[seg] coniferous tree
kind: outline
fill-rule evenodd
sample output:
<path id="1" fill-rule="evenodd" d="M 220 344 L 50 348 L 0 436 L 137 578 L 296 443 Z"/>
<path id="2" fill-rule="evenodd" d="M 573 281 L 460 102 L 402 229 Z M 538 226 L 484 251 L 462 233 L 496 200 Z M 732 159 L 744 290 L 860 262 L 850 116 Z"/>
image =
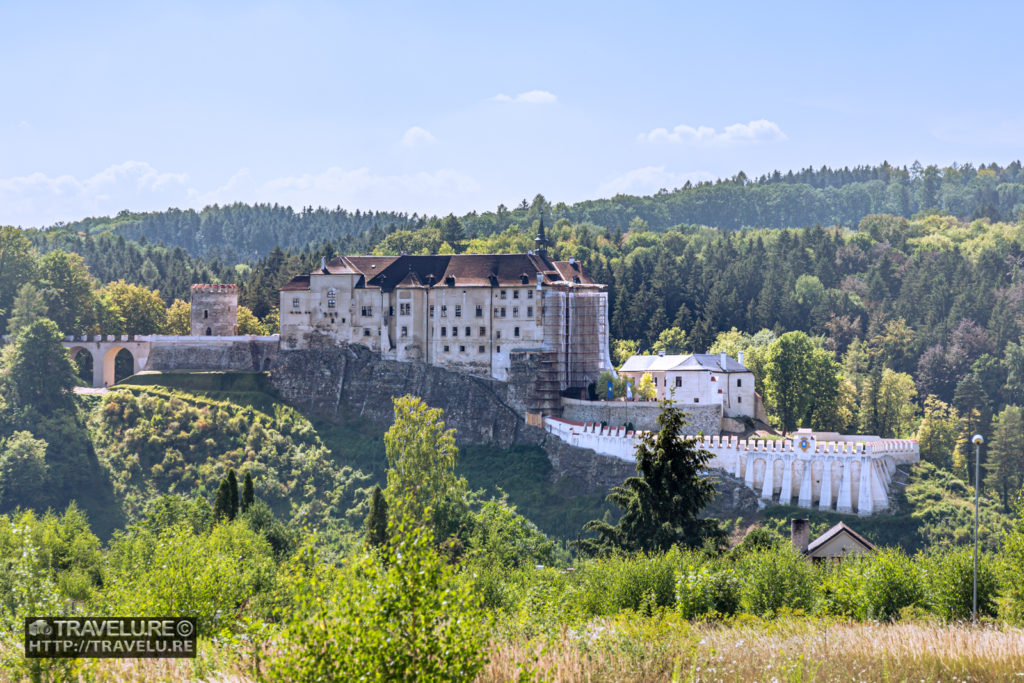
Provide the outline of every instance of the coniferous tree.
<path id="1" fill-rule="evenodd" d="M 365 521 L 366 532 L 365 539 L 366 544 L 374 547 L 378 547 L 386 543 L 388 539 L 388 506 L 382 490 L 378 484 L 372 492 L 369 507 L 369 512 Z"/>
<path id="2" fill-rule="evenodd" d="M 622 516 L 614 526 L 603 520 L 592 520 L 583 529 L 598 533 L 597 539 L 586 539 L 584 549 L 593 554 L 620 549 L 629 552 L 646 551 L 663 551 L 675 546 L 699 547 L 708 539 L 722 536 L 716 520 L 698 518 L 698 514 L 715 496 L 715 483 L 699 474 L 711 457 L 709 452 L 696 448 L 694 437 L 683 437 L 682 430 L 685 420 L 683 411 L 666 401 L 658 418 L 660 430 L 643 434 L 635 452 L 637 476 L 628 478 L 623 484 L 613 488 L 607 499 L 624 510 Z"/>
<path id="3" fill-rule="evenodd" d="M 229 496 L 229 511 L 228 518 L 232 520 L 236 517 L 239 509 L 239 495 L 237 478 L 234 469 L 229 469 L 227 477 Z"/>
<path id="4" fill-rule="evenodd" d="M 221 482 L 217 490 L 213 506 L 214 516 L 217 520 L 231 519 L 231 503 L 230 486 L 226 477 L 220 481 Z"/>
<path id="5" fill-rule="evenodd" d="M 29 282 L 22 285 L 18 290 L 14 300 L 11 315 L 7 322 L 7 334 L 14 336 L 34 322 L 47 316 L 47 307 L 44 295 L 33 283 Z"/>
<path id="6" fill-rule="evenodd" d="M 248 511 L 254 502 L 254 486 L 252 476 L 250 471 L 247 471 L 244 478 L 241 500 L 241 510 L 243 513 Z"/>

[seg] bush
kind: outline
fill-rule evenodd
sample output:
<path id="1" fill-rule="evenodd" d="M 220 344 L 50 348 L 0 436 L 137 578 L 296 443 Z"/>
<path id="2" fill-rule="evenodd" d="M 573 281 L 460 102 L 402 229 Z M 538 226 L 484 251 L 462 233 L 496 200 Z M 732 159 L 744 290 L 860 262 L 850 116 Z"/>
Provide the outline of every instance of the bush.
<path id="1" fill-rule="evenodd" d="M 428 530 L 391 525 L 389 529 L 390 542 L 377 551 L 361 551 L 339 568 L 321 563 L 308 546 L 290 565 L 282 581 L 282 617 L 286 623 L 281 641 L 270 662 L 269 677 L 279 680 L 403 680 L 458 681 L 473 680 L 484 664 L 484 647 L 488 634 L 483 614 L 466 581 L 457 581 L 448 565 L 436 552 L 433 536 Z"/>
<path id="2" fill-rule="evenodd" d="M 943 551 L 934 551 L 917 557 L 922 570 L 925 589 L 925 601 L 932 613 L 947 621 L 967 620 L 971 618 L 973 594 L 973 551 L 970 547 Z M 994 616 L 996 612 L 996 599 L 998 584 L 993 559 L 983 552 L 978 559 L 978 616 Z"/>
<path id="3" fill-rule="evenodd" d="M 897 620 L 902 609 L 918 604 L 924 597 L 920 571 L 915 562 L 898 549 L 883 549 L 862 560 L 864 565 L 861 595 L 865 618 L 877 620 Z"/>
<path id="4" fill-rule="evenodd" d="M 739 562 L 739 568 L 743 578 L 742 603 L 747 611 L 760 616 L 772 616 L 783 609 L 811 611 L 814 606 L 816 589 L 814 570 L 805 557 L 790 546 L 783 546 L 772 550 L 755 552 L 745 555 Z"/>
<path id="5" fill-rule="evenodd" d="M 732 568 L 717 568 L 713 565 L 705 563 L 686 566 L 676 574 L 676 607 L 682 617 L 689 619 L 711 615 L 716 616 L 732 616 L 739 610 L 742 584 Z"/>

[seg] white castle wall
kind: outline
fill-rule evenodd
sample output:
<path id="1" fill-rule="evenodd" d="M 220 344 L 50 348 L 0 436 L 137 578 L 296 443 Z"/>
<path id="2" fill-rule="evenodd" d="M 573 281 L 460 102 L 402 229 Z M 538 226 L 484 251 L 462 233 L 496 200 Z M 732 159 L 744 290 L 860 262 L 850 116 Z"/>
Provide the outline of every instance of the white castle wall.
<path id="1" fill-rule="evenodd" d="M 888 508 L 888 489 L 897 465 L 919 461 L 919 447 L 916 441 L 905 439 L 879 439 L 875 437 L 861 437 L 871 441 L 820 441 L 812 434 L 797 434 L 794 438 L 781 441 L 757 440 L 740 440 L 735 437 L 705 436 L 697 438 L 697 446 L 710 452 L 713 456 L 707 466 L 722 469 L 741 479 L 765 501 L 867 516 Z M 640 434 L 621 427 L 602 427 L 597 423 L 581 423 L 546 416 L 544 429 L 569 444 L 622 460 L 633 461 Z"/>

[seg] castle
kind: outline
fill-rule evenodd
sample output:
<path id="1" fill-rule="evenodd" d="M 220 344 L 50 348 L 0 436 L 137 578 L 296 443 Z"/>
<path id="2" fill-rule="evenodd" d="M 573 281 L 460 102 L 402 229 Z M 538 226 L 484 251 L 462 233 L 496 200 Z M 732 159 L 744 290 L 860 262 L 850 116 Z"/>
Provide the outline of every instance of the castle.
<path id="1" fill-rule="evenodd" d="M 344 256 L 322 261 L 320 269 L 294 278 L 280 290 L 280 342 L 282 351 L 346 343 L 364 345 L 389 360 L 422 362 L 464 373 L 508 381 L 514 352 L 535 351 L 543 354 L 559 391 L 572 387 L 585 389 L 604 370 L 612 370 L 608 349 L 607 285 L 597 284 L 577 260 L 551 261 L 547 254 L 548 243 L 542 221 L 535 241 L 536 249 L 525 254 Z"/>

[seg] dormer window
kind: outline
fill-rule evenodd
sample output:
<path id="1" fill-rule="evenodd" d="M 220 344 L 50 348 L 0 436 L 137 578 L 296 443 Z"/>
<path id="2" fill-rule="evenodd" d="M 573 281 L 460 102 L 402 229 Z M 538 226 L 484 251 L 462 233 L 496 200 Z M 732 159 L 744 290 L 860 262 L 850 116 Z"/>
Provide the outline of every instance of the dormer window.
<path id="1" fill-rule="evenodd" d="M 448 287 L 454 287 L 455 285 L 455 279 L 456 279 L 454 275 L 450 275 L 445 278 L 445 282 Z"/>

